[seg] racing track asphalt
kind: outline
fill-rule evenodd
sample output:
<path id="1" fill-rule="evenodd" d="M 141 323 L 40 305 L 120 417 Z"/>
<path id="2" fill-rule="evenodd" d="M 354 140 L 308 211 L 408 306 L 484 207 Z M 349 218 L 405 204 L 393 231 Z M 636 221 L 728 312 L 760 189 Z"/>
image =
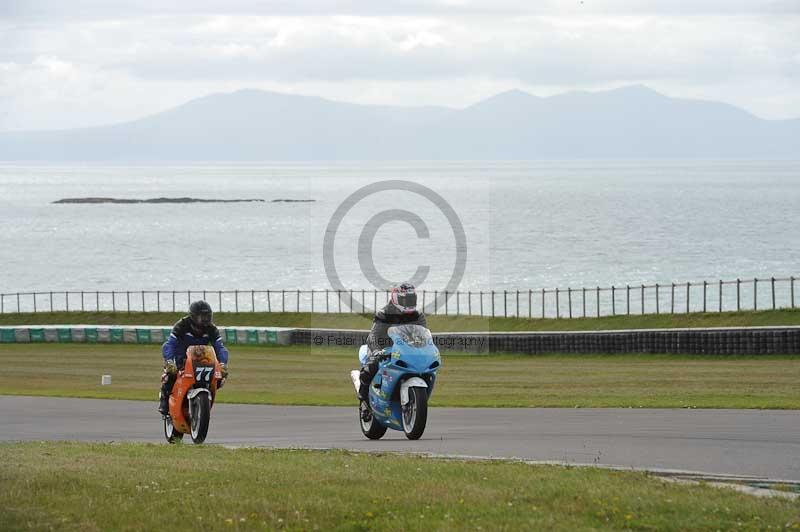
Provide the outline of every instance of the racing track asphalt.
<path id="1" fill-rule="evenodd" d="M 800 481 L 800 411 L 752 410 L 638 409 L 543 409 L 431 408 L 425 434 L 420 441 L 408 441 L 401 432 L 389 430 L 381 441 L 367 441 L 358 428 L 356 408 L 218 404 L 214 409 L 207 443 L 271 447 L 342 448 L 365 451 L 394 451 L 551 461 L 574 464 L 612 465 L 637 469 L 674 469 Z M 0 441 L 43 440 L 122 441 L 163 442 L 162 423 L 154 402 L 7 396 L 0 396 Z"/>

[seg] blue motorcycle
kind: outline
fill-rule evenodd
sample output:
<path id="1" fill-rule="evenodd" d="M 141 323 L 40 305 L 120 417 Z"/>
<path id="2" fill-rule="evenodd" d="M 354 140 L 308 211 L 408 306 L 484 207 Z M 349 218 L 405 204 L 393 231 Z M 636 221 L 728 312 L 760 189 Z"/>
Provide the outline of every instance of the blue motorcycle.
<path id="1" fill-rule="evenodd" d="M 441 365 L 440 355 L 429 330 L 419 325 L 399 325 L 389 328 L 388 334 L 394 344 L 375 355 L 381 358 L 378 370 L 369 387 L 369 401 L 361 403 L 359 409 L 360 426 L 363 433 L 368 439 L 380 439 L 388 428 L 403 431 L 408 439 L 415 440 L 421 437 L 426 427 L 428 400 L 435 384 L 437 372 Z M 358 356 L 362 364 L 366 363 L 369 354 L 367 346 L 362 346 Z M 350 373 L 357 393 L 360 385 L 358 369 Z"/>

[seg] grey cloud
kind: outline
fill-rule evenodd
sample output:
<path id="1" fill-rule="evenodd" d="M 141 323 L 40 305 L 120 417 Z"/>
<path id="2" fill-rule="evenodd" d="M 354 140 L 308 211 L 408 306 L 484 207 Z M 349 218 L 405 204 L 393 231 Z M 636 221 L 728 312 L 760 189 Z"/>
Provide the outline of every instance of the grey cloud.
<path id="1" fill-rule="evenodd" d="M 527 0 L 405 0 L 383 1 L 333 0 L 296 1 L 288 0 L 229 0 L 225 2 L 217 0 L 186 0 L 167 3 L 155 0 L 82 0 L 78 2 L 65 2 L 61 0 L 7 0 L 0 4 L 0 18 L 71 19 L 88 19 L 187 14 L 303 15 L 362 15 L 366 16 L 387 15 L 528 14 L 550 15 L 569 14 L 758 14 L 800 13 L 800 3 L 795 0 L 706 0 L 686 1 L 664 0 L 577 0 L 567 2 L 560 0 L 542 0 L 534 2 Z"/>
<path id="2" fill-rule="evenodd" d="M 684 21 L 650 20 L 634 31 L 627 32 L 608 26 L 588 24 L 577 29 L 555 27 L 551 22 L 533 17 L 497 27 L 482 25 L 482 31 L 468 24 L 455 30 L 442 26 L 420 32 L 439 38 L 441 42 L 404 49 L 397 44 L 415 34 L 413 29 L 401 31 L 367 31 L 356 38 L 340 34 L 335 28 L 301 35 L 280 46 L 272 46 L 273 33 L 261 39 L 244 40 L 232 34 L 216 36 L 220 40 L 210 44 L 200 33 L 182 42 L 171 43 L 166 50 L 162 43 L 143 51 L 136 57 L 114 63 L 108 67 L 125 69 L 144 79 L 167 80 L 237 79 L 287 82 L 308 81 L 445 79 L 455 77 L 478 76 L 514 79 L 537 85 L 657 79 L 680 79 L 696 83 L 704 83 L 760 76 L 795 77 L 798 72 L 798 46 L 792 29 L 796 24 L 732 24 L 701 20 L 688 27 Z M 700 37 L 691 34 L 693 30 L 707 33 Z M 749 30 L 754 36 L 742 35 Z"/>

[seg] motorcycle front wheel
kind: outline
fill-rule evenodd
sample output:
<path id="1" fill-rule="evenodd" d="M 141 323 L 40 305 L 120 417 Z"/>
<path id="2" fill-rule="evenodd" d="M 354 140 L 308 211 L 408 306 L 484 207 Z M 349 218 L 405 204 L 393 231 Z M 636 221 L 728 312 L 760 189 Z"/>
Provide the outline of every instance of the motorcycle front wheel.
<path id="1" fill-rule="evenodd" d="M 363 434 L 368 438 L 372 440 L 380 439 L 386 432 L 387 428 L 376 420 L 372 414 L 372 412 L 367 403 L 362 401 L 359 407 L 359 414 L 360 426 Z"/>
<path id="2" fill-rule="evenodd" d="M 210 401 L 207 393 L 201 393 L 191 400 L 194 405 L 190 405 L 191 420 L 190 424 L 192 443 L 199 444 L 203 443 L 206 438 L 208 431 L 210 419 Z"/>
<path id="3" fill-rule="evenodd" d="M 425 430 L 427 418 L 427 402 L 428 398 L 427 389 L 419 387 L 411 387 L 409 390 L 409 401 L 402 409 L 403 430 L 407 438 L 411 440 L 419 439 Z"/>

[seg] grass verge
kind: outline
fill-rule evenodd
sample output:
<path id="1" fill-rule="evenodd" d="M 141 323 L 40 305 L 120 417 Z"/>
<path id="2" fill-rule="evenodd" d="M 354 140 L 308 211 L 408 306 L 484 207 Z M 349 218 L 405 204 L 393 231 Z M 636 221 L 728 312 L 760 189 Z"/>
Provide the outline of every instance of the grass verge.
<path id="1" fill-rule="evenodd" d="M 492 355 L 482 356 L 444 353 L 441 372 L 431 406 L 484 407 L 663 407 L 800 409 L 800 356 L 606 355 Z M 3 394 L 155 400 L 162 361 L 156 346 L 92 344 L 5 344 L 0 351 L 0 359 L 5 375 Z M 231 354 L 231 378 L 219 396 L 220 402 L 296 405 L 352 405 L 355 399 L 348 372 L 357 366 L 356 354 L 349 349 L 294 347 L 236 346 Z M 101 374 L 112 374 L 112 386 L 100 386 Z"/>
<path id="2" fill-rule="evenodd" d="M 777 498 L 758 498 L 723 489 L 666 483 L 642 473 L 531 465 L 509 462 L 463 462 L 394 455 L 377 456 L 343 452 L 242 449 L 232 450 L 212 446 L 124 444 L 30 443 L 0 446 L 0 529 L 59 530 L 228 530 L 284 529 L 301 530 L 595 530 L 661 530 L 800 529 L 800 504 Z"/>
<path id="3" fill-rule="evenodd" d="M 625 315 L 609 317 L 564 319 L 490 318 L 475 316 L 450 316 L 434 315 L 428 316 L 430 329 L 437 332 L 506 331 L 618 330 L 623 329 L 701 327 L 720 327 L 800 325 L 800 309 L 782 309 L 782 310 L 709 313 L 642 315 Z M 179 313 L 70 312 L 0 314 L 0 325 L 92 324 L 105 325 L 171 325 L 183 315 Z M 368 329 L 372 322 L 371 316 L 351 314 L 299 313 L 215 313 L 215 320 L 219 326 L 262 326 L 320 328 Z"/>

